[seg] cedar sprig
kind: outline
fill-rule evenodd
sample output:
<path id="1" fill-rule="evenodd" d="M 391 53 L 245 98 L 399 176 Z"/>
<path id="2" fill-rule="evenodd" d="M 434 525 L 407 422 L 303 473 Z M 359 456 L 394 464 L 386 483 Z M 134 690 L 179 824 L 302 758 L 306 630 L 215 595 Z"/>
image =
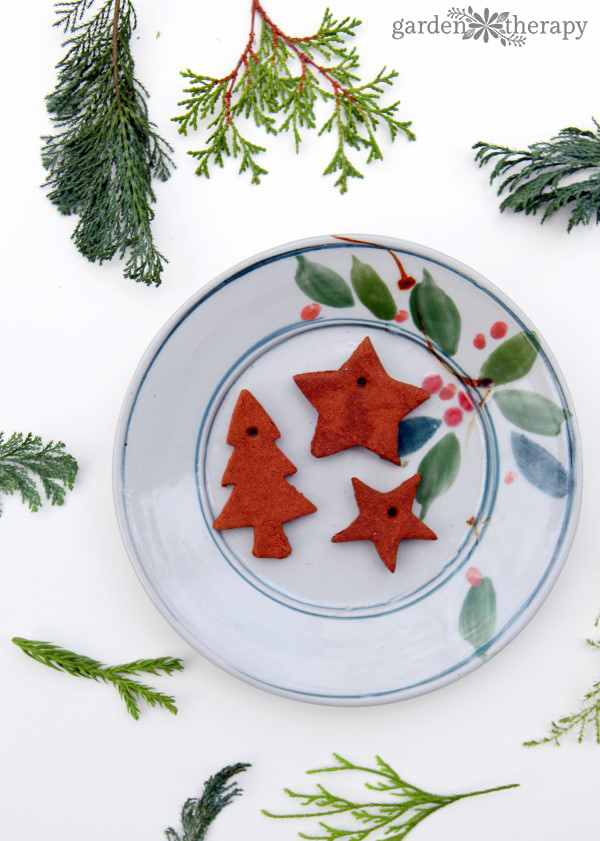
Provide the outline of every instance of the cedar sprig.
<path id="1" fill-rule="evenodd" d="M 523 150 L 479 142 L 472 147 L 477 150 L 475 158 L 480 166 L 494 163 L 489 182 L 501 179 L 498 190 L 498 195 L 506 194 L 500 206 L 501 211 L 508 209 L 535 215 L 540 212 L 542 222 L 564 207 L 570 209 L 568 228 L 569 232 L 576 224 L 600 223 L 600 124 L 595 120 L 596 131 L 584 130 L 574 127 L 565 128 L 549 141 L 536 143 Z"/>
<path id="2" fill-rule="evenodd" d="M 45 445 L 40 437 L 31 434 L 13 433 L 6 440 L 3 432 L 0 432 L 0 495 L 18 493 L 23 501 L 34 513 L 42 506 L 42 498 L 34 479 L 39 481 L 45 495 L 52 505 L 63 505 L 67 489 L 73 488 L 78 469 L 77 461 L 66 452 L 64 443 L 51 441 Z"/>
<path id="3" fill-rule="evenodd" d="M 243 790 L 231 781 L 232 777 L 243 772 L 251 766 L 247 763 L 238 763 L 225 767 L 208 779 L 204 784 L 202 795 L 198 798 L 190 798 L 185 801 L 181 813 L 181 835 L 170 827 L 165 830 L 165 835 L 168 841 L 203 841 L 211 824 L 224 808 L 236 797 L 242 794 Z"/>
<path id="4" fill-rule="evenodd" d="M 365 782 L 365 787 L 370 791 L 389 794 L 394 800 L 376 800 L 356 801 L 334 794 L 322 785 L 317 785 L 315 792 L 295 792 L 289 789 L 283 789 L 292 798 L 298 800 L 308 811 L 282 815 L 262 810 L 268 817 L 281 819 L 298 818 L 318 818 L 344 816 L 354 819 L 354 824 L 341 828 L 321 819 L 318 823 L 321 834 L 311 836 L 299 831 L 299 837 L 313 841 L 335 841 L 343 837 L 347 841 L 362 841 L 372 836 L 372 841 L 402 841 L 422 821 L 438 810 L 462 799 L 517 787 L 517 783 L 469 793 L 453 795 L 436 795 L 407 782 L 386 762 L 379 756 L 375 756 L 375 768 L 357 765 L 341 756 L 333 753 L 338 764 L 306 772 L 312 774 L 345 771 L 356 771 L 369 775 L 375 782 Z"/>
<path id="5" fill-rule="evenodd" d="M 56 18 L 54 26 L 61 28 L 65 31 L 73 30 L 82 20 L 83 16 L 96 0 L 71 0 L 71 2 L 63 2 L 55 3 L 55 10 Z"/>
<path id="6" fill-rule="evenodd" d="M 160 284 L 165 259 L 155 246 L 151 228 L 154 212 L 151 206 L 155 201 L 152 180 L 167 181 L 172 171 L 171 147 L 156 131 L 156 125 L 149 120 L 147 105 L 148 93 L 136 76 L 130 40 L 138 22 L 132 0 L 106 0 L 94 11 L 95 0 L 56 3 L 56 25 L 69 35 L 64 42 L 65 54 L 57 66 L 58 78 L 56 88 L 46 99 L 47 109 L 57 130 L 55 135 L 43 137 L 42 162 L 48 173 L 45 183 L 50 200 L 62 214 L 80 216 L 72 236 L 79 251 L 90 261 L 102 263 L 116 256 L 127 258 L 124 270 L 125 277 L 150 285 Z"/>
<path id="7" fill-rule="evenodd" d="M 527 741 L 523 744 L 529 747 L 552 743 L 559 747 L 562 738 L 571 733 L 575 734 L 578 743 L 582 743 L 588 733 L 592 734 L 597 744 L 600 744 L 600 678 L 592 686 L 581 699 L 579 711 L 551 722 L 548 735 L 540 739 Z M 586 643 L 595 650 L 600 650 L 600 640 L 587 639 Z M 596 627 L 600 622 L 600 615 L 596 620 Z"/>
<path id="8" fill-rule="evenodd" d="M 288 36 L 268 15 L 259 0 L 252 0 L 250 34 L 245 48 L 236 65 L 228 75 L 221 78 L 198 74 L 189 69 L 181 74 L 190 83 L 183 91 L 188 96 L 179 103 L 184 113 L 173 118 L 183 135 L 196 130 L 205 122 L 209 134 L 203 149 L 188 152 L 197 162 L 196 174 L 209 177 L 213 166 L 223 167 L 227 157 L 240 158 L 239 173 L 249 172 L 252 183 L 258 184 L 267 171 L 256 159 L 266 149 L 242 133 L 240 126 L 242 119 L 251 120 L 268 135 L 291 132 L 298 152 L 305 130 L 316 129 L 319 135 L 333 133 L 337 139 L 335 151 L 323 174 L 337 174 L 335 184 L 343 194 L 348 190 L 348 179 L 364 177 L 349 158 L 349 150 L 365 151 L 369 162 L 382 159 L 383 154 L 376 136 L 381 124 L 386 126 L 393 141 L 402 132 L 410 141 L 415 139 L 409 122 L 396 119 L 399 101 L 384 105 L 379 101 L 397 75 L 396 71 L 383 69 L 369 82 L 361 84 L 358 72 L 360 60 L 356 48 L 347 46 L 346 40 L 354 37 L 361 20 L 348 17 L 337 21 L 327 8 L 315 35 L 300 38 Z M 316 107 L 320 101 L 328 113 L 319 128 Z"/>
<path id="9" fill-rule="evenodd" d="M 137 721 L 140 716 L 139 702 L 143 701 L 150 707 L 161 707 L 176 715 L 177 709 L 174 698 L 132 679 L 131 675 L 147 674 L 158 675 L 163 674 L 170 675 L 174 672 L 183 670 L 183 663 L 179 658 L 165 657 L 139 660 L 115 666 L 106 666 L 98 661 L 62 648 L 49 642 L 29 640 L 15 636 L 12 642 L 31 658 L 56 670 L 65 672 L 71 675 L 111 684 L 117 689 L 126 706 L 128 713 Z"/>

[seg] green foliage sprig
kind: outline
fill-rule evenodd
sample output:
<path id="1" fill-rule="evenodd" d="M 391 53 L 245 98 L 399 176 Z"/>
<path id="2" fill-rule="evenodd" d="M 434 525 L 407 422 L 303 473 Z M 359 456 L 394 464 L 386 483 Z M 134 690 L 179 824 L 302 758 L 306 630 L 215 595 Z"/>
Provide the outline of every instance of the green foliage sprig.
<path id="1" fill-rule="evenodd" d="M 167 181 L 173 165 L 170 145 L 158 135 L 148 115 L 146 90 L 136 77 L 131 48 L 131 38 L 137 22 L 135 10 L 131 0 L 107 0 L 93 13 L 94 0 L 75 0 L 56 4 L 56 25 L 70 35 L 63 45 L 66 51 L 58 66 L 57 88 L 47 97 L 47 107 L 58 133 L 43 138 L 42 162 L 48 173 L 45 185 L 50 200 L 62 214 L 80 216 L 72 237 L 79 251 L 90 261 L 102 263 L 118 255 L 122 259 L 126 256 L 125 277 L 150 285 L 159 285 L 165 259 L 154 244 L 151 227 L 154 214 L 151 204 L 156 200 L 151 180 Z"/>
<path id="2" fill-rule="evenodd" d="M 363 801 L 350 800 L 335 794 L 319 784 L 316 792 L 303 793 L 284 789 L 290 797 L 299 800 L 308 811 L 293 814 L 279 815 L 263 810 L 264 814 L 272 818 L 315 818 L 349 816 L 354 819 L 355 825 L 342 828 L 336 827 L 323 820 L 319 821 L 321 834 L 310 835 L 300 832 L 298 837 L 315 841 L 335 841 L 342 838 L 346 841 L 363 841 L 369 837 L 394 841 L 402 841 L 422 821 L 438 810 L 459 800 L 516 787 L 517 783 L 469 793 L 454 795 L 437 795 L 419 788 L 402 779 L 389 764 L 376 755 L 376 768 L 357 765 L 337 754 L 332 754 L 339 764 L 308 771 L 309 774 L 345 771 L 357 771 L 367 774 L 376 779 L 374 783 L 366 782 L 365 786 L 368 790 L 392 795 L 393 800 Z"/>
<path id="3" fill-rule="evenodd" d="M 168 841 L 203 841 L 211 824 L 224 808 L 236 797 L 242 794 L 243 790 L 231 781 L 232 777 L 244 771 L 251 766 L 247 763 L 238 763 L 225 767 L 211 777 L 205 782 L 201 798 L 190 798 L 185 801 L 181 814 L 182 833 L 180 836 L 171 826 L 164 831 Z"/>
<path id="4" fill-rule="evenodd" d="M 42 505 L 41 495 L 32 476 L 37 477 L 47 498 L 52 505 L 63 505 L 66 491 L 73 488 L 78 469 L 77 461 L 65 451 L 65 445 L 61 442 L 43 444 L 40 437 L 29 434 L 14 433 L 5 440 L 4 433 L 0 432 L 0 494 L 19 494 L 23 503 L 27 504 L 31 511 L 37 511 Z"/>
<path id="5" fill-rule="evenodd" d="M 582 743 L 588 732 L 592 732 L 597 744 L 600 744 L 600 679 L 593 684 L 591 688 L 583 697 L 578 711 L 551 722 L 549 735 L 541 739 L 526 741 L 524 745 L 530 747 L 552 743 L 559 747 L 561 738 L 570 733 L 576 734 L 578 743 Z M 600 640 L 587 639 L 586 643 L 596 650 L 600 650 Z M 600 622 L 600 616 L 596 621 L 596 627 Z"/>
<path id="6" fill-rule="evenodd" d="M 333 133 L 337 139 L 336 149 L 323 174 L 338 174 L 335 184 L 343 194 L 348 189 L 348 179 L 364 177 L 348 158 L 348 149 L 365 150 L 368 162 L 384 158 L 375 134 L 382 122 L 388 127 L 392 141 L 400 133 L 414 141 L 409 122 L 401 122 L 395 118 L 399 101 L 383 106 L 379 100 L 398 74 L 383 68 L 372 81 L 362 84 L 356 72 L 360 62 L 356 48 L 345 45 L 345 39 L 354 37 L 360 21 L 349 17 L 337 21 L 327 8 L 317 33 L 308 37 L 289 37 L 274 23 L 258 0 L 252 0 L 250 34 L 244 50 L 233 70 L 227 76 L 220 78 L 198 74 L 189 69 L 181 74 L 191 83 L 184 91 L 189 96 L 179 103 L 185 112 L 174 118 L 182 135 L 199 128 L 199 122 L 206 122 L 210 133 L 204 149 L 188 153 L 198 161 L 196 174 L 209 177 L 211 165 L 223 166 L 225 157 L 241 158 L 239 173 L 250 172 L 252 183 L 258 184 L 267 171 L 257 161 L 257 156 L 267 150 L 241 133 L 239 123 L 241 118 L 251 119 L 269 135 L 291 131 L 298 152 L 304 130 L 317 128 L 316 103 L 321 100 L 329 109 L 329 114 L 318 129 L 318 135 Z"/>
<path id="7" fill-rule="evenodd" d="M 143 701 L 151 707 L 159 706 L 174 714 L 178 714 L 174 698 L 132 679 L 130 675 L 147 674 L 158 675 L 162 673 L 169 675 L 184 668 L 181 659 L 166 657 L 136 661 L 115 666 L 106 666 L 100 662 L 64 649 L 49 642 L 29 640 L 14 636 L 12 642 L 31 658 L 56 670 L 66 672 L 71 675 L 111 684 L 117 689 L 126 706 L 128 713 L 137 721 L 140 715 L 139 701 Z"/>
<path id="8" fill-rule="evenodd" d="M 525 150 L 517 150 L 502 146 L 479 142 L 472 147 L 477 150 L 475 158 L 480 166 L 493 162 L 494 166 L 490 178 L 491 183 L 506 175 L 499 185 L 498 196 L 507 193 L 500 206 L 501 211 L 508 209 L 535 215 L 542 212 L 542 222 L 564 207 L 568 207 L 571 211 L 568 226 L 569 232 L 576 224 L 600 223 L 600 124 L 595 120 L 596 131 L 583 130 L 575 127 L 565 128 L 549 141 L 532 144 Z"/>

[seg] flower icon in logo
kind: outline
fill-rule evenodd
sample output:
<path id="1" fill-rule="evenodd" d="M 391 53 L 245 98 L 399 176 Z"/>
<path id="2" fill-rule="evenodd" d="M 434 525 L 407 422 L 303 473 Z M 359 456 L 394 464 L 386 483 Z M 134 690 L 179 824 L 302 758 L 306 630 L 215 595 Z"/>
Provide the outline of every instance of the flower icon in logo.
<path id="1" fill-rule="evenodd" d="M 463 40 L 469 39 L 478 40 L 483 36 L 484 43 L 488 43 L 491 37 L 499 40 L 502 46 L 522 46 L 526 40 L 524 35 L 519 35 L 515 32 L 509 32 L 506 24 L 510 12 L 494 13 L 490 14 L 489 8 L 485 8 L 483 15 L 476 13 L 470 5 L 467 10 L 454 7 L 449 10 L 448 17 L 452 20 L 463 22 Z"/>
<path id="2" fill-rule="evenodd" d="M 508 12 L 490 14 L 489 9 L 485 8 L 483 16 L 476 12 L 472 12 L 472 18 L 470 23 L 468 24 L 469 28 L 462 38 L 467 39 L 473 37 L 476 41 L 482 36 L 485 43 L 488 43 L 490 35 L 496 39 L 505 34 L 503 23 L 508 16 Z"/>

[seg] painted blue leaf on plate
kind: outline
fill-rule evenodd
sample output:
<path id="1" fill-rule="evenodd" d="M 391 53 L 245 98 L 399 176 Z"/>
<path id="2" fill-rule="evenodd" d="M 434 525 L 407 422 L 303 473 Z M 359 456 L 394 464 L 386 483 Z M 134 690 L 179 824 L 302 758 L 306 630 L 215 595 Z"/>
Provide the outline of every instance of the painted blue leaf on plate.
<path id="1" fill-rule="evenodd" d="M 533 485 L 541 491 L 555 498 L 561 498 L 567 495 L 570 485 L 568 473 L 560 462 L 542 446 L 532 441 L 523 434 L 512 432 L 511 437 L 511 444 L 518 468 L 525 478 Z"/>
<path id="2" fill-rule="evenodd" d="M 462 637 L 473 646 L 480 655 L 484 653 L 485 647 L 493 635 L 496 623 L 496 593 L 490 577 L 484 577 L 479 584 L 470 588 L 463 603 L 459 619 L 459 629 Z"/>
<path id="3" fill-rule="evenodd" d="M 421 448 L 433 435 L 441 425 L 441 420 L 429 417 L 418 417 L 406 419 L 400 422 L 398 430 L 398 454 L 400 458 L 415 452 Z"/>

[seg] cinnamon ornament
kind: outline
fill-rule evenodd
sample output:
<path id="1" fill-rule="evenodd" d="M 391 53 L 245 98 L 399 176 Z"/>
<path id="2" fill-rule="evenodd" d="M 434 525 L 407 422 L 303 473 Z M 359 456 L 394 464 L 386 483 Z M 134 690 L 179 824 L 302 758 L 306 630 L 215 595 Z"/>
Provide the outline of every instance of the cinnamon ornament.
<path id="1" fill-rule="evenodd" d="M 291 553 L 291 547 L 281 524 L 317 511 L 316 507 L 297 490 L 286 481 L 285 477 L 296 473 L 297 469 L 278 448 L 274 442 L 280 438 L 280 432 L 266 411 L 248 390 L 242 390 L 234 409 L 226 441 L 234 448 L 222 478 L 222 486 L 234 485 L 234 489 L 221 513 L 214 522 L 214 529 L 221 530 L 246 527 L 254 528 L 253 556 L 264 558 L 285 558 Z"/>
<path id="2" fill-rule="evenodd" d="M 430 397 L 426 390 L 394 379 L 387 374 L 368 336 L 360 344 L 345 363 L 338 370 L 306 373 L 295 375 L 294 380 L 303 393 L 319 413 L 316 429 L 311 445 L 311 452 L 315 457 L 321 458 L 359 445 L 400 466 L 398 452 L 398 425 L 402 419 Z"/>
<path id="3" fill-rule="evenodd" d="M 418 518 L 412 512 L 416 491 L 421 479 L 421 474 L 416 474 L 398 487 L 388 492 L 378 492 L 356 478 L 351 478 L 360 515 L 345 529 L 331 538 L 334 543 L 362 540 L 369 540 L 373 542 L 382 561 L 391 572 L 395 572 L 398 549 L 400 542 L 405 539 L 436 540 L 438 536 Z"/>

